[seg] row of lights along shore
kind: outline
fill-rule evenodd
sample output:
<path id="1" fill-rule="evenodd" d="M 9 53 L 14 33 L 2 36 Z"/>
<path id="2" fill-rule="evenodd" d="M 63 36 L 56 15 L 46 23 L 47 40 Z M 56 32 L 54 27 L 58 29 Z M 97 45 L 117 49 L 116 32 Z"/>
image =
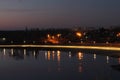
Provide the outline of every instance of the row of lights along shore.
<path id="1" fill-rule="evenodd" d="M 47 39 L 43 42 L 46 43 L 48 42 L 46 41 L 51 41 L 53 44 L 57 44 L 61 41 L 62 44 L 62 40 L 60 40 L 62 35 L 62 34 L 59 33 L 55 35 L 47 34 Z M 88 43 L 90 42 L 87 42 L 82 39 L 84 35 L 85 37 L 86 33 L 83 33 L 79 31 L 78 30 L 75 34 L 77 38 L 78 36 L 79 41 L 75 43 L 82 43 L 80 44 L 84 43 Z M 90 44 L 91 43 L 95 44 L 99 42 L 95 41 L 91 41 Z M 111 43 L 109 41 L 106 41 L 102 43 L 109 44 Z M 4 41 L 8 40 L 4 37 L 2 39 L 2 41 L 6 42 Z M 22 44 L 23 42 L 24 44 L 27 43 L 27 40 L 23 40 Z M 37 41 L 33 40 L 35 41 L 30 42 L 33 44 L 37 43 Z M 10 43 L 12 43 L 10 44 L 16 43 L 13 39 Z M 119 33 L 115 35 L 118 37 L 120 37 L 120 33 Z M 70 41 L 69 39 L 67 43 L 72 43 L 71 39 Z M 85 38 L 87 39 L 89 37 L 86 36 Z"/>

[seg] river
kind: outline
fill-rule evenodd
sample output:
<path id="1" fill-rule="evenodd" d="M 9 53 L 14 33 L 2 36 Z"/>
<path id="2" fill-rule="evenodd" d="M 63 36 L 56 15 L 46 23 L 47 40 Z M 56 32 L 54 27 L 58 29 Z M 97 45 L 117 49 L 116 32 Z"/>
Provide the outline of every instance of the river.
<path id="1" fill-rule="evenodd" d="M 119 80 L 120 78 L 120 52 L 118 51 L 113 51 L 95 50 L 69 49 L 53 49 L 29 48 L 0 48 L 0 79 L 3 80 Z"/>

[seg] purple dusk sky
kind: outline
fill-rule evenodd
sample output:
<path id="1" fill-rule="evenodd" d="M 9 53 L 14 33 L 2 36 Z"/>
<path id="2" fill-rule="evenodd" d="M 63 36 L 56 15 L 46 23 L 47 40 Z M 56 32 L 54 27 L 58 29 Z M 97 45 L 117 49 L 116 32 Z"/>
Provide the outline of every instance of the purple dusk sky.
<path id="1" fill-rule="evenodd" d="M 25 29 L 26 25 L 29 28 L 45 28 L 52 27 L 56 28 L 73 27 L 74 25 L 83 26 L 95 26 L 99 25 L 106 26 L 116 25 L 120 25 L 120 0 L 0 0 L 0 30 L 4 30 L 19 29 Z"/>

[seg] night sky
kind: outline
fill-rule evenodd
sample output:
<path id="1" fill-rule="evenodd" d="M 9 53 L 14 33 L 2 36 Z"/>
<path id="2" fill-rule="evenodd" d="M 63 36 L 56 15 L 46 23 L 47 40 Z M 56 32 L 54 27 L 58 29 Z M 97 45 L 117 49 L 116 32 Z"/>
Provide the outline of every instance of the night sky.
<path id="1" fill-rule="evenodd" d="M 37 28 L 35 27 L 42 28 L 48 28 L 52 27 L 57 28 L 72 27 L 76 25 L 77 26 L 96 26 L 100 25 L 103 26 L 120 25 L 120 0 L 0 0 L 0 29 L 2 30 L 21 29 L 25 29 L 26 25 L 29 28 Z"/>

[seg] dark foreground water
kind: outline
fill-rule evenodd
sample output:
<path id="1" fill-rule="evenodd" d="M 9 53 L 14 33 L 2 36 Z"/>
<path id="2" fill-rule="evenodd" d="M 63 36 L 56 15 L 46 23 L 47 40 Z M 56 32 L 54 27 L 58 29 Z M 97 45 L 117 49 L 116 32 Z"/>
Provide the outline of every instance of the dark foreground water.
<path id="1" fill-rule="evenodd" d="M 26 48 L 28 49 L 18 49 L 20 48 L 13 49 L 9 48 L 11 49 L 2 48 L 1 50 L 0 48 L 0 80 L 120 80 L 120 58 L 120 52 L 102 51 L 81 50 L 77 50 L 73 49 L 69 50 L 59 50 L 61 49 L 56 50 L 52 49 L 52 50 L 45 49 L 47 50 L 36 49 L 32 49 Z"/>

